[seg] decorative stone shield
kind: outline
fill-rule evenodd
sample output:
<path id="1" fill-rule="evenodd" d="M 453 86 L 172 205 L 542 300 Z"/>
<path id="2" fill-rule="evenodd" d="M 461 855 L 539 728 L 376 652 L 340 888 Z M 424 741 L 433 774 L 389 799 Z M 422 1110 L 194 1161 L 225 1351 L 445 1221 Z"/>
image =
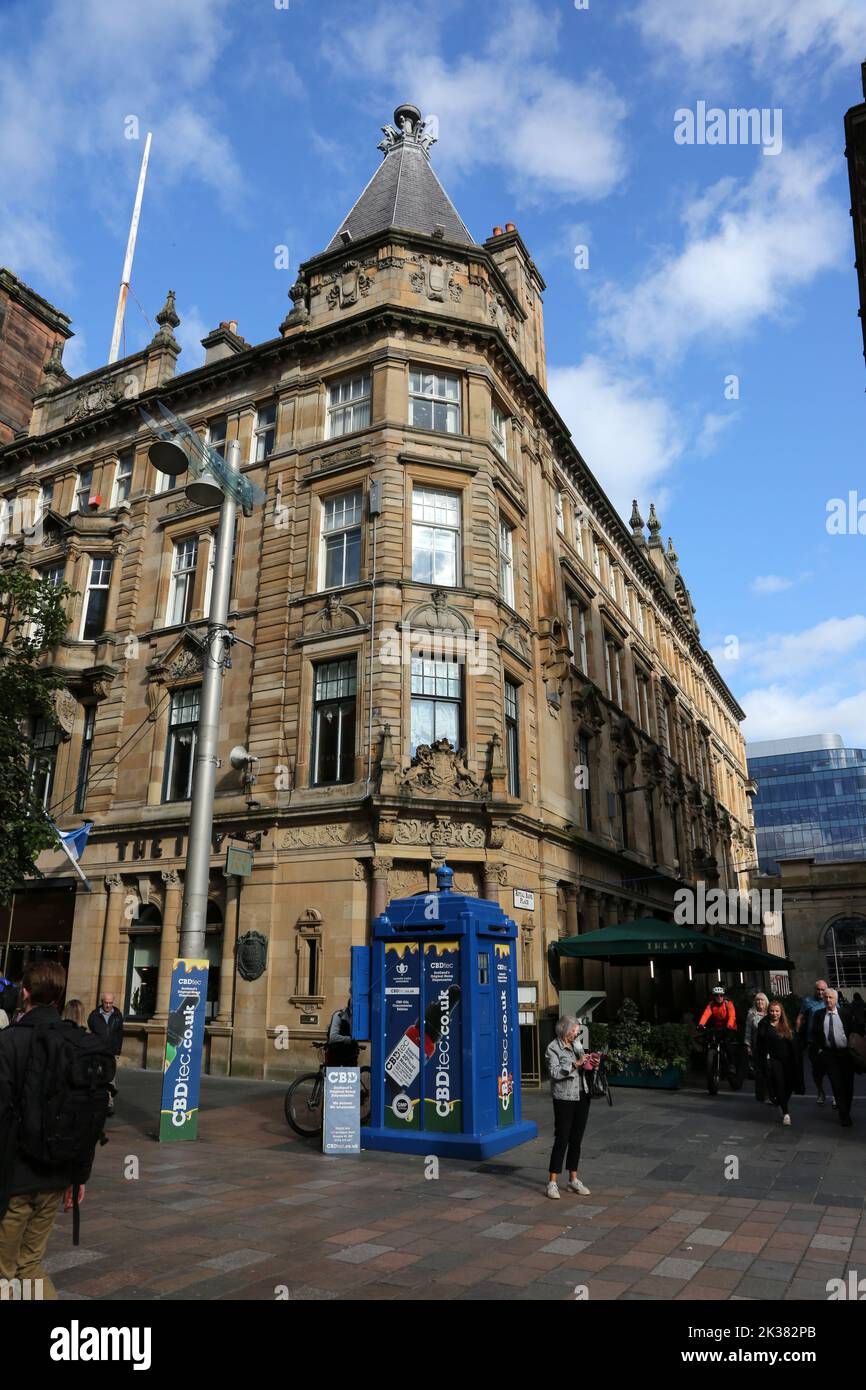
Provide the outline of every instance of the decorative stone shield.
<path id="1" fill-rule="evenodd" d="M 257 979 L 265 972 L 267 965 L 268 939 L 257 931 L 250 931 L 239 937 L 237 944 L 237 970 L 241 977 L 249 982 Z"/>

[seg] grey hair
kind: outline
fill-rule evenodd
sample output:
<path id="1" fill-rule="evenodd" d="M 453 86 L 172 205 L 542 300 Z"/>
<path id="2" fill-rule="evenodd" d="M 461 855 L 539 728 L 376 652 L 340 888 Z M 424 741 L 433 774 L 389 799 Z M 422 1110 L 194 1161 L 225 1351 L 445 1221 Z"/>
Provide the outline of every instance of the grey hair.
<path id="1" fill-rule="evenodd" d="M 754 996 L 753 1004 L 757 1004 L 758 999 L 762 999 L 766 1004 L 768 1008 L 770 1001 L 767 995 L 763 992 L 759 991 Z"/>
<path id="2" fill-rule="evenodd" d="M 555 1027 L 556 1038 L 562 1042 L 570 1029 L 579 1025 L 579 1021 L 575 1016 L 568 1014 L 564 1014 L 558 1020 Z"/>

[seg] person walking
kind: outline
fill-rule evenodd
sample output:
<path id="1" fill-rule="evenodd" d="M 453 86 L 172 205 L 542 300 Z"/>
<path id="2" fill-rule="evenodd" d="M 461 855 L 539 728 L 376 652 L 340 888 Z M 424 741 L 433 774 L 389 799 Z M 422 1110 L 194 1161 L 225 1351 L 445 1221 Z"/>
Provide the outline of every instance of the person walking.
<path id="1" fill-rule="evenodd" d="M 21 1017 L 0 1034 L 0 1280 L 30 1281 L 26 1298 L 35 1281 L 37 1298 L 56 1299 L 56 1290 L 41 1264 L 63 1194 L 71 1187 L 75 1196 L 74 1237 L 77 1241 L 77 1194 L 88 1177 L 107 1108 L 113 1056 L 102 1044 L 59 1016 L 59 1008 L 66 986 L 66 971 L 56 961 L 38 960 L 27 966 L 21 984 Z"/>
<path id="2" fill-rule="evenodd" d="M 758 1102 L 772 1104 L 766 1092 L 766 1080 L 763 1072 L 758 1069 L 755 1063 L 755 1053 L 758 1025 L 767 1015 L 769 1004 L 768 995 L 759 991 L 754 998 L 753 1003 L 746 1016 L 744 1040 L 746 1055 L 754 1070 L 755 1097 Z"/>
<path id="3" fill-rule="evenodd" d="M 802 1055 L 798 1040 L 793 1033 L 781 1003 L 774 999 L 768 1006 L 767 1016 L 757 1025 L 755 1046 L 756 1070 L 763 1075 L 767 1092 L 772 1104 L 777 1105 L 781 1112 L 783 1125 L 790 1126 L 789 1101 L 792 1093 L 804 1094 Z"/>
<path id="4" fill-rule="evenodd" d="M 62 1016 L 63 1020 L 72 1022 L 78 1027 L 83 1029 L 85 1025 L 84 1006 L 82 1001 L 78 999 L 72 999 L 66 1001 Z"/>
<path id="5" fill-rule="evenodd" d="M 106 1042 L 117 1060 L 122 1051 L 124 1018 L 122 1012 L 115 1007 L 113 993 L 104 993 L 101 998 L 100 1006 L 92 1011 L 87 1020 L 87 1028 L 92 1034 Z M 113 1114 L 114 1108 L 113 1096 L 107 1113 Z M 116 1096 L 117 1083 L 115 1078 L 114 1092 Z"/>
<path id="6" fill-rule="evenodd" d="M 825 1104 L 824 1073 L 820 1056 L 821 1050 L 813 1036 L 814 1014 L 825 1007 L 828 986 L 826 980 L 820 979 L 815 982 L 813 995 L 803 999 L 796 1023 L 796 1030 L 802 1049 L 808 1053 L 819 1106 Z"/>
<path id="7" fill-rule="evenodd" d="M 851 1110 L 853 1099 L 854 1077 L 854 1065 L 849 1049 L 849 1036 L 858 1030 L 858 1019 L 850 1005 L 840 1004 L 838 993 L 834 988 L 827 988 L 825 1007 L 813 1012 L 813 1037 L 824 1074 L 829 1078 L 841 1125 L 848 1128 L 852 1125 Z"/>
<path id="8" fill-rule="evenodd" d="M 579 1041 L 580 1024 L 574 1016 L 564 1015 L 556 1023 L 555 1036 L 546 1049 L 546 1060 L 552 1088 L 555 1136 L 550 1158 L 547 1197 L 560 1200 L 558 1180 L 565 1159 L 569 1173 L 568 1190 L 582 1196 L 592 1195 L 578 1175 L 582 1140 L 589 1114 L 590 1092 L 589 1075 L 601 1060 L 598 1053 L 586 1053 Z"/>

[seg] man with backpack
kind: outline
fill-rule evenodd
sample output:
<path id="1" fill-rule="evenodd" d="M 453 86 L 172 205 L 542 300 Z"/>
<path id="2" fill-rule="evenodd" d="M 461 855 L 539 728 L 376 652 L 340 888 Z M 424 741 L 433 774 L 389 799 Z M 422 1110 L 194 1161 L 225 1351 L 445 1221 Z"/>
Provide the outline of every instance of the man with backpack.
<path id="1" fill-rule="evenodd" d="M 115 1064 L 113 1053 L 104 1042 L 60 1017 L 59 1008 L 66 988 L 66 971 L 56 962 L 38 960 L 26 968 L 21 984 L 21 1018 L 0 1034 L 0 1280 L 42 1280 L 42 1297 L 56 1298 L 54 1287 L 41 1265 L 63 1193 L 71 1185 L 73 1197 L 73 1240 L 78 1243 L 78 1187 L 88 1179 L 107 1113 Z"/>

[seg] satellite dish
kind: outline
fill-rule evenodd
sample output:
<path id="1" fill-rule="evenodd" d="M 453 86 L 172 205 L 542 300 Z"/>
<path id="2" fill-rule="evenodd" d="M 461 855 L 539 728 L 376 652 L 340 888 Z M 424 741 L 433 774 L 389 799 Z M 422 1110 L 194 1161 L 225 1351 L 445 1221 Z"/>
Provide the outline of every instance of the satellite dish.
<path id="1" fill-rule="evenodd" d="M 157 470 L 172 477 L 179 476 L 186 472 L 189 467 L 189 458 L 185 450 L 177 443 L 165 440 L 157 440 L 149 447 L 148 456 L 150 461 Z"/>

